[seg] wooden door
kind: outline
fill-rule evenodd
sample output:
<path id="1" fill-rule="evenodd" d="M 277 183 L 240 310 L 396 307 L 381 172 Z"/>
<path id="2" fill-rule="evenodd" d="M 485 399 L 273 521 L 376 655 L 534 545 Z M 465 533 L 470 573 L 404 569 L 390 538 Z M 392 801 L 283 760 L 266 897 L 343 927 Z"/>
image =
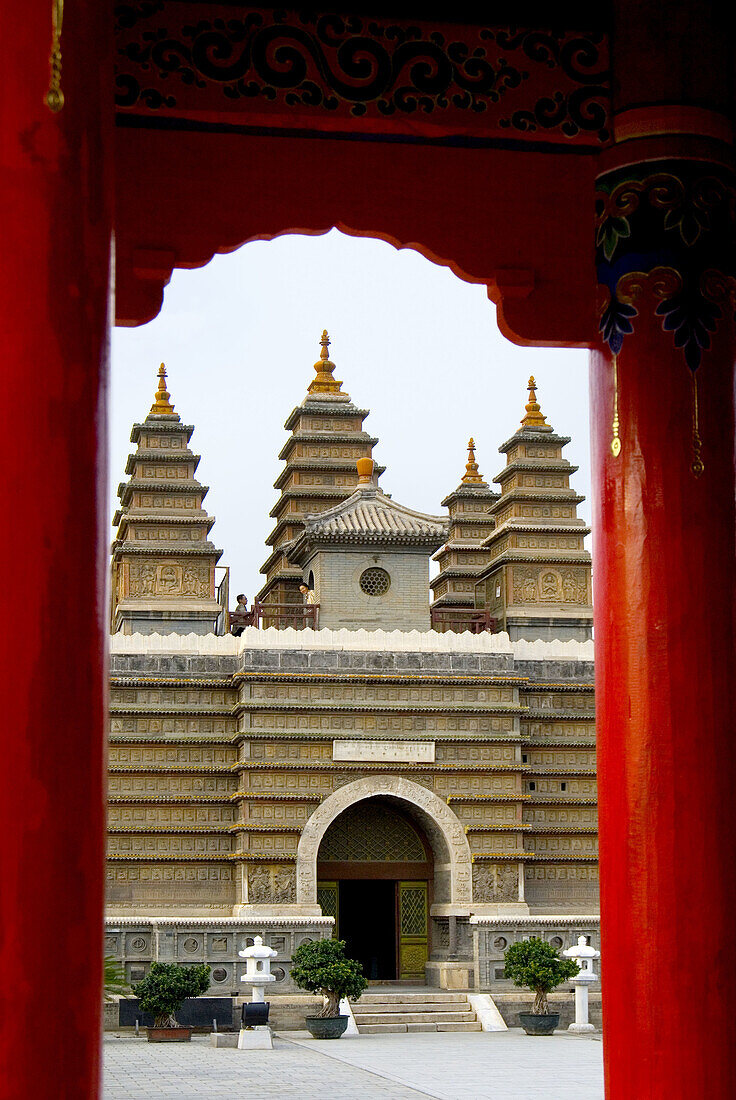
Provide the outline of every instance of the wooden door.
<path id="1" fill-rule="evenodd" d="M 325 882 L 321 881 L 317 883 L 317 899 L 318 903 L 321 907 L 323 916 L 331 916 L 335 918 L 332 938 L 339 939 L 339 890 L 337 881 L 329 882 Z"/>
<path id="2" fill-rule="evenodd" d="M 428 960 L 428 883 L 419 881 L 398 882 L 399 980 L 425 983 L 425 966 Z"/>

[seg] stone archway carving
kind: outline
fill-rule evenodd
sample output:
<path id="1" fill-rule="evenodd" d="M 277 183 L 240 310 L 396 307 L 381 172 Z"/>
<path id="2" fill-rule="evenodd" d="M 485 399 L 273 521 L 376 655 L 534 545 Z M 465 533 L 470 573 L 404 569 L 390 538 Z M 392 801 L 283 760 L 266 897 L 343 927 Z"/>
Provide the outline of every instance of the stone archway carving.
<path id="1" fill-rule="evenodd" d="M 297 850 L 297 904 L 313 906 L 317 903 L 317 859 L 319 847 L 327 828 L 348 807 L 362 800 L 380 796 L 388 797 L 406 805 L 407 809 L 417 811 L 420 819 L 430 826 L 429 832 L 436 861 L 449 865 L 449 902 L 456 905 L 469 905 L 472 900 L 472 873 L 470 848 L 462 825 L 449 806 L 433 792 L 405 778 L 394 776 L 373 776 L 354 781 L 340 788 L 322 802 L 304 826 Z"/>

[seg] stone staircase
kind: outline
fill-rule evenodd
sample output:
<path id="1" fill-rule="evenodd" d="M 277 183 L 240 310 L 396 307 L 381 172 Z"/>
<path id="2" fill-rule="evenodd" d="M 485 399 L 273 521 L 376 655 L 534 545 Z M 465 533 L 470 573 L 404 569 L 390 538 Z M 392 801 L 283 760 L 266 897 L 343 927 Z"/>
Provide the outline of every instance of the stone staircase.
<path id="1" fill-rule="evenodd" d="M 427 989 L 420 992 L 365 993 L 352 1007 L 359 1032 L 365 1034 L 420 1032 L 481 1032 L 481 1026 L 464 993 L 454 993 Z"/>

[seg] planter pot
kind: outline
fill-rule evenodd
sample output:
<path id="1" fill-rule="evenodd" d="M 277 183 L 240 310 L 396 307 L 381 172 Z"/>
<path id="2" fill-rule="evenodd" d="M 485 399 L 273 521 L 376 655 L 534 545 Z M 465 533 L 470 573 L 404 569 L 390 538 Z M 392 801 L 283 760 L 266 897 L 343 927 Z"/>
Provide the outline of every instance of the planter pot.
<path id="1" fill-rule="evenodd" d="M 518 1014 L 520 1023 L 527 1035 L 552 1035 L 559 1023 L 560 1013 L 540 1014 L 522 1012 Z"/>
<path id="2" fill-rule="evenodd" d="M 192 1033 L 192 1028 L 188 1027 L 148 1027 L 147 1029 L 149 1042 L 186 1042 L 190 1041 Z"/>
<path id="3" fill-rule="evenodd" d="M 345 1031 L 348 1025 L 349 1020 L 348 1016 L 342 1015 L 334 1017 L 305 1017 L 306 1026 L 313 1038 L 318 1039 L 339 1039 Z"/>

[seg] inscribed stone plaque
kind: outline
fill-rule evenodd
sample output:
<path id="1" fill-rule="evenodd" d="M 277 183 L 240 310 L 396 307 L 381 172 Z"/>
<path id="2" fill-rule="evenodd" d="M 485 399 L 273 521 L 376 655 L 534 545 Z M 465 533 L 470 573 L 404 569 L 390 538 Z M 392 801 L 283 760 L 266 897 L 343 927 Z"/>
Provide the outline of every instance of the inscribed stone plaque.
<path id="1" fill-rule="evenodd" d="M 435 743 L 424 741 L 387 741 L 351 740 L 333 740 L 333 761 L 376 761 L 399 762 L 435 762 Z"/>

